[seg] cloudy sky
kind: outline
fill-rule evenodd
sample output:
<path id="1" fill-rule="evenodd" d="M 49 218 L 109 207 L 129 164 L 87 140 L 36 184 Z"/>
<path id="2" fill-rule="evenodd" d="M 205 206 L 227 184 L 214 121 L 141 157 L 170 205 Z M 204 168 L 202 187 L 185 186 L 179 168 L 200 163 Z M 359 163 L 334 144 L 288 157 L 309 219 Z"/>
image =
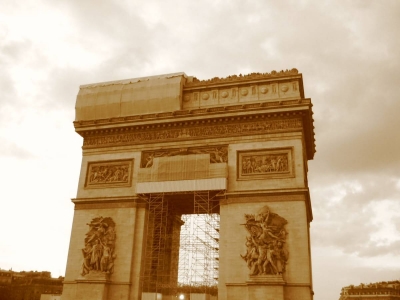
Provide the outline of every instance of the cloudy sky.
<path id="1" fill-rule="evenodd" d="M 303 0 L 265 1 L 206 0 L 198 1 L 147 0 L 143 1 L 73 1 L 28 0 L 24 1 L 0 0 L 0 162 L 1 212 L 0 268 L 18 270 L 50 270 L 53 276 L 64 275 L 74 206 L 70 201 L 76 194 L 80 165 L 82 138 L 73 131 L 75 99 L 80 85 L 91 83 L 178 72 L 204 79 L 220 76 L 296 68 L 303 74 L 306 97 L 313 101 L 317 150 L 314 160 L 309 162 L 309 177 L 314 217 L 311 227 L 315 300 L 338 300 L 341 287 L 346 285 L 400 279 L 400 32 L 400 0 L 311 1 Z"/>

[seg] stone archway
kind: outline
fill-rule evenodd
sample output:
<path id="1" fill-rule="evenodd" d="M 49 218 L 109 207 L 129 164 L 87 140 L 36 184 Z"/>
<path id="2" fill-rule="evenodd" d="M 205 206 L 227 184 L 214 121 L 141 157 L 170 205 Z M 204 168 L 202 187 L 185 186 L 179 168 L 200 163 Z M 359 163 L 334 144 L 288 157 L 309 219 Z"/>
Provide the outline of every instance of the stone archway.
<path id="1" fill-rule="evenodd" d="M 302 75 L 295 69 L 285 71 L 234 76 L 201 81 L 183 73 L 178 73 L 81 86 L 77 97 L 75 131 L 83 137 L 82 160 L 77 196 L 73 201 L 75 210 L 62 299 L 143 299 L 148 297 L 168 299 L 177 281 L 177 237 L 181 224 L 179 216 L 188 213 L 210 214 L 218 211 L 220 216 L 218 299 L 312 299 L 311 259 L 309 241 L 309 226 L 312 216 L 307 177 L 307 161 L 313 158 L 315 150 L 311 100 L 304 96 Z"/>

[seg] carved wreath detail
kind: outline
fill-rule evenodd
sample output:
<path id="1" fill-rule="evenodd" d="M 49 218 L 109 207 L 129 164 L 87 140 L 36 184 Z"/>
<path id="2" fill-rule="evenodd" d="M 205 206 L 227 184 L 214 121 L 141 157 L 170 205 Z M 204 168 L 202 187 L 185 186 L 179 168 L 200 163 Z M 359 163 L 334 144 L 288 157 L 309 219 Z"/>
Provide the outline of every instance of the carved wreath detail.
<path id="1" fill-rule="evenodd" d="M 115 222 L 109 217 L 104 218 L 102 217 L 96 217 L 89 224 L 90 230 L 86 233 L 85 242 L 85 248 L 82 249 L 84 260 L 82 266 L 81 276 L 84 276 L 93 272 L 101 272 L 109 274 L 113 273 L 114 263 L 116 256 L 114 252 L 115 248 L 115 241 L 116 237 L 115 230 Z"/>
<path id="2" fill-rule="evenodd" d="M 246 254 L 240 256 L 246 261 L 251 275 L 278 275 L 283 273 L 289 256 L 286 247 L 286 237 L 287 233 L 284 227 L 287 223 L 287 220 L 274 213 L 270 212 L 269 206 L 264 206 L 258 211 L 256 215 L 250 214 L 245 214 L 246 223 L 243 224 L 251 236 L 246 237 L 246 242 L 245 244 L 247 248 Z"/>

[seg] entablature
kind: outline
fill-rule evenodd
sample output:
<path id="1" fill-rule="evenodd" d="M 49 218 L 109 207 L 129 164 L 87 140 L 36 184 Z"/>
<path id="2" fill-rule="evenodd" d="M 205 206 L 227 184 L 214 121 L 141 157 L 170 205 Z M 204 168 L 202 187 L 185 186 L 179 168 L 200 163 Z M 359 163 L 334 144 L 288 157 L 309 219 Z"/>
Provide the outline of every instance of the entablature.
<path id="1" fill-rule="evenodd" d="M 314 131 L 311 100 L 304 97 L 302 77 L 296 69 L 286 71 L 233 76 L 200 81 L 193 77 L 188 77 L 183 73 L 169 75 L 126 82 L 121 81 L 94 85 L 81 86 L 77 101 L 77 117 L 74 123 L 76 132 L 84 138 L 83 149 L 120 146 L 132 144 L 141 144 L 214 138 L 229 136 L 252 135 L 280 132 L 303 131 L 307 150 L 307 158 L 312 159 L 315 152 Z M 135 110 L 135 106 L 146 106 L 146 97 L 150 97 L 148 101 L 169 101 L 169 92 L 164 95 L 163 89 L 170 89 L 179 83 L 179 87 L 173 90 L 174 99 L 180 98 L 180 108 L 171 111 L 163 110 L 150 113 L 145 109 Z M 94 112 L 113 108 L 106 105 L 101 110 L 101 103 L 108 103 L 107 96 L 116 105 L 117 97 L 114 90 L 119 85 L 125 98 L 132 102 L 129 111 L 97 114 Z M 123 85 L 130 85 L 136 92 L 130 96 L 123 92 Z M 106 90 L 98 92 L 100 88 L 109 88 L 110 97 Z M 154 88 L 157 95 L 151 93 Z"/>
<path id="2" fill-rule="evenodd" d="M 217 118 L 180 120 L 176 122 L 153 123 L 131 126 L 93 129 L 79 132 L 84 138 L 83 148 L 86 149 L 102 147 L 121 146 L 131 144 L 143 144 L 165 142 L 203 139 L 218 138 L 232 136 L 255 135 L 262 134 L 297 131 L 304 132 L 305 141 L 307 146 L 307 153 L 308 159 L 312 159 L 314 152 L 314 145 L 308 130 L 310 119 L 307 111 L 283 111 L 285 112 L 265 113 L 254 113 L 250 115 L 220 116 Z"/>

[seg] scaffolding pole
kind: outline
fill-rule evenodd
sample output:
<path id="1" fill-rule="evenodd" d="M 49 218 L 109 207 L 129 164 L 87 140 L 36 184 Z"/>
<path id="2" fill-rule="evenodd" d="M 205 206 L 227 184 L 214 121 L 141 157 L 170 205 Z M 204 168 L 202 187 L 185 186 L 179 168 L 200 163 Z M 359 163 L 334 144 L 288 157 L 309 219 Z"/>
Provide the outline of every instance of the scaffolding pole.
<path id="1" fill-rule="evenodd" d="M 165 201 L 163 192 L 158 194 L 149 194 L 149 196 L 145 198 L 148 204 L 148 221 L 147 244 L 145 255 L 145 266 L 142 281 L 142 292 L 151 292 L 160 293 L 165 282 L 165 252 L 167 240 L 168 207 L 167 201 Z"/>
<path id="2" fill-rule="evenodd" d="M 175 294 L 181 286 L 185 286 L 187 292 L 210 294 L 212 289 L 216 289 L 218 280 L 219 216 L 216 212 L 219 205 L 219 196 L 213 191 L 195 191 L 190 193 L 184 193 L 193 200 L 193 210 L 192 214 L 180 216 L 170 208 L 165 193 L 154 193 L 142 195 L 148 204 L 147 237 L 146 247 L 144 255 L 144 270 L 141 277 L 142 292 L 151 293 Z M 170 198 L 172 193 L 167 193 Z M 183 224 L 182 229 L 178 229 Z M 179 256 L 177 251 L 179 246 Z M 175 266 L 179 266 L 177 271 Z"/>

